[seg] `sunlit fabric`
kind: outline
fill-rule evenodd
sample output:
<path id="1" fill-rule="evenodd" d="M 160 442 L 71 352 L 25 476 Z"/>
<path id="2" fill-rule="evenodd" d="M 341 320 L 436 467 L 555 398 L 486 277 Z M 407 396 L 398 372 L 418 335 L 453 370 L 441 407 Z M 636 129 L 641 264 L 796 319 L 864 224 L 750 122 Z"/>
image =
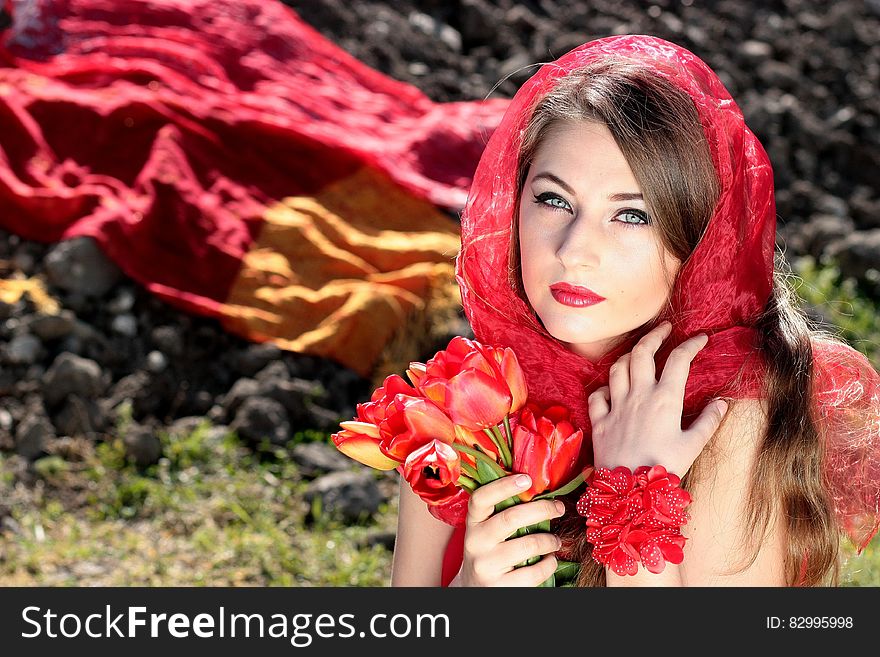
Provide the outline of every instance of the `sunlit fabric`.
<path id="1" fill-rule="evenodd" d="M 13 24 L 0 33 L 0 226 L 27 239 L 49 242 L 90 235 L 128 275 L 168 302 L 188 311 L 215 316 L 230 330 L 255 341 L 273 341 L 283 348 L 333 358 L 366 376 L 371 372 L 387 345 L 411 317 L 437 296 L 459 306 L 452 263 L 459 247 L 459 224 L 440 209 L 461 210 L 481 151 L 509 101 L 503 99 L 437 104 L 413 86 L 385 77 L 317 33 L 281 2 L 247 0 L 15 0 Z"/>

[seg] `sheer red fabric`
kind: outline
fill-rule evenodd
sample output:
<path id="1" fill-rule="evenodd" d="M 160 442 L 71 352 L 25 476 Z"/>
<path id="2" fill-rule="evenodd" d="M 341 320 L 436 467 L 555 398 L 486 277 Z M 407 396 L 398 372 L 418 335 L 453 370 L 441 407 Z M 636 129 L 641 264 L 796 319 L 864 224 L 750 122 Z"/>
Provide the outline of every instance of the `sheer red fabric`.
<path id="1" fill-rule="evenodd" d="M 772 167 L 763 147 L 746 125 L 742 113 L 714 72 L 690 51 L 662 39 L 640 35 L 622 35 L 587 42 L 542 68 L 519 89 L 481 157 L 462 217 L 462 246 L 455 266 L 464 308 L 478 341 L 514 349 L 525 371 L 531 400 L 565 404 L 572 410 L 573 422 L 591 436 L 587 397 L 597 388 L 607 384 L 610 365 L 627 352 L 648 329 L 594 362 L 574 353 L 547 333 L 508 281 L 508 256 L 515 197 L 517 153 L 532 108 L 560 77 L 609 54 L 646 65 L 688 93 L 697 107 L 721 185 L 721 195 L 704 237 L 682 269 L 672 295 L 672 311 L 661 318 L 673 320 L 673 333 L 656 356 L 660 372 L 672 348 L 698 332 L 707 332 L 712 340 L 694 359 L 684 397 L 683 426 L 686 430 L 709 401 L 722 394 L 732 398 L 759 398 L 766 363 L 756 348 L 755 319 L 764 309 L 771 290 L 775 247 L 776 219 Z M 865 356 L 848 346 L 813 340 L 816 380 L 813 401 L 827 441 L 826 474 L 840 524 L 860 551 L 877 531 L 880 514 L 880 377 Z M 460 525 L 464 516 L 447 517 L 445 521 Z"/>

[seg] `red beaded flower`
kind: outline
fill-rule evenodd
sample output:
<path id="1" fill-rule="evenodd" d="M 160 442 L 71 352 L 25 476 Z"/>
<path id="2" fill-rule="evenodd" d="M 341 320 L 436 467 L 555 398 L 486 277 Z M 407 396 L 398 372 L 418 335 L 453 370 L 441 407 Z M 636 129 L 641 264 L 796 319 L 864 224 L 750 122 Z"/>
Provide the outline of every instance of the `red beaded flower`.
<path id="1" fill-rule="evenodd" d="M 592 556 L 597 562 L 610 567 L 617 575 L 636 575 L 639 562 L 650 572 L 658 573 L 663 571 L 666 562 L 678 564 L 683 560 L 683 547 L 687 538 L 681 535 L 680 527 L 688 521 L 685 508 L 691 501 L 689 493 L 680 488 L 680 478 L 659 465 L 638 467 L 634 473 L 622 465 L 614 469 L 600 468 L 593 472 L 586 490 L 577 503 L 577 512 L 586 518 L 587 540 L 594 545 Z"/>

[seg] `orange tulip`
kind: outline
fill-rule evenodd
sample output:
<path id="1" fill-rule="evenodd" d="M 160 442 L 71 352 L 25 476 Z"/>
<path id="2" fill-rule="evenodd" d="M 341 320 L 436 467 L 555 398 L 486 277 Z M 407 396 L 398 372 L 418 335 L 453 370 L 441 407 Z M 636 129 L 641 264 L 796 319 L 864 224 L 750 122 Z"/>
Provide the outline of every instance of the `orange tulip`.
<path id="1" fill-rule="evenodd" d="M 538 495 L 555 489 L 565 484 L 578 474 L 578 467 L 583 439 L 583 431 L 574 429 L 570 421 L 569 411 L 565 407 L 554 406 L 544 409 L 528 402 L 519 413 L 513 433 L 513 470 L 518 473 L 526 473 L 532 478 L 532 486 L 519 497 L 525 502 Z"/>
<path id="2" fill-rule="evenodd" d="M 369 423 L 354 421 L 339 423 L 343 430 L 332 435 L 331 439 L 340 452 L 367 466 L 381 470 L 390 470 L 399 466 L 400 462 L 385 456 L 380 447 L 378 426 Z"/>
<path id="3" fill-rule="evenodd" d="M 342 453 L 367 466 L 382 470 L 389 470 L 399 466 L 405 460 L 405 456 L 395 459 L 388 456 L 383 449 L 379 428 L 379 424 L 385 419 L 388 406 L 398 394 L 419 395 L 417 391 L 406 383 L 399 375 L 393 374 L 386 378 L 383 385 L 375 390 L 371 396 L 371 401 L 357 405 L 357 420 L 339 423 L 343 430 L 332 435 L 331 440 Z"/>

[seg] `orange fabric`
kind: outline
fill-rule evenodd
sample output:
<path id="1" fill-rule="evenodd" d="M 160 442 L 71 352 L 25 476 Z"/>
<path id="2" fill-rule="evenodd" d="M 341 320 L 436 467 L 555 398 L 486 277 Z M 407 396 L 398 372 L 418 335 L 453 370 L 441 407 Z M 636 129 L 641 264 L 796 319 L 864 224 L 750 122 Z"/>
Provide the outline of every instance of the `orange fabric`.
<path id="1" fill-rule="evenodd" d="M 228 329 L 259 341 L 270 340 L 286 349 L 332 358 L 367 377 L 374 368 L 385 346 L 413 310 L 422 310 L 433 289 L 455 292 L 453 262 L 459 246 L 458 224 L 425 201 L 414 198 L 377 171 L 365 168 L 311 196 L 290 197 L 266 211 L 261 231 L 244 259 L 225 306 L 223 323 Z"/>

